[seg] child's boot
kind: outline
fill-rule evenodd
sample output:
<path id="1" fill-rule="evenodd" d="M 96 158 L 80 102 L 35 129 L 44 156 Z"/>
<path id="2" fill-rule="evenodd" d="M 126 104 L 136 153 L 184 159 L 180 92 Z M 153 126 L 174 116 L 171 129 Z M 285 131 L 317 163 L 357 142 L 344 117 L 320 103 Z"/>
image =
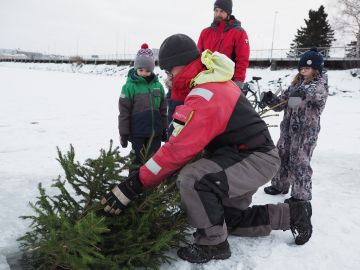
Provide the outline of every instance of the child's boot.
<path id="1" fill-rule="evenodd" d="M 289 201 L 290 215 L 290 228 L 292 232 L 295 239 L 295 243 L 298 245 L 302 245 L 306 243 L 311 238 L 312 232 L 312 227 L 311 220 L 312 210 L 311 203 L 307 201 L 295 202 Z"/>

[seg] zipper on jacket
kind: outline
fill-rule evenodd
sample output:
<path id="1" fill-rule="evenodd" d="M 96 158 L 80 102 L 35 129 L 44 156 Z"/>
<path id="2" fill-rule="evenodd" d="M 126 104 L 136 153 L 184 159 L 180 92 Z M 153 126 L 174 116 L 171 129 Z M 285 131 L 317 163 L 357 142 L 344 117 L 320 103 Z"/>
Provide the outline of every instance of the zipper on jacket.
<path id="1" fill-rule="evenodd" d="M 223 33 L 222 31 L 219 43 L 217 50 L 218 51 L 219 51 L 222 44 L 223 38 Z"/>
<path id="2" fill-rule="evenodd" d="M 150 90 L 153 90 L 149 87 L 148 86 L 148 90 L 150 98 L 151 113 L 152 119 L 151 118 L 152 124 L 152 132 L 151 137 L 155 137 L 154 119 L 154 99 L 153 92 Z"/>

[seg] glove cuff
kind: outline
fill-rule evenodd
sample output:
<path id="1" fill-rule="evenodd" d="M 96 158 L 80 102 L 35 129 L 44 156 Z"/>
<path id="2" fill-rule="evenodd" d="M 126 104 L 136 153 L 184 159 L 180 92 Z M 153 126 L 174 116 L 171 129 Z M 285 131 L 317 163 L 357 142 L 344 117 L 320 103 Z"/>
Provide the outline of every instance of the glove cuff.
<path id="1" fill-rule="evenodd" d="M 120 204 L 118 205 L 124 206 L 120 208 L 124 208 L 131 200 L 128 195 L 124 194 L 124 193 L 121 189 L 119 184 L 112 189 L 112 192 Z"/>
<path id="2" fill-rule="evenodd" d="M 112 191 L 113 193 L 120 202 L 125 206 L 133 199 L 144 191 L 144 188 L 139 178 L 139 172 L 138 172 L 131 174 L 126 180 L 116 186 Z"/>
<path id="3" fill-rule="evenodd" d="M 140 180 L 139 174 L 139 170 L 136 170 L 132 172 L 125 182 L 124 182 L 131 192 L 134 192 L 132 193 L 136 195 L 135 196 L 140 194 L 145 190 L 143 185 Z"/>

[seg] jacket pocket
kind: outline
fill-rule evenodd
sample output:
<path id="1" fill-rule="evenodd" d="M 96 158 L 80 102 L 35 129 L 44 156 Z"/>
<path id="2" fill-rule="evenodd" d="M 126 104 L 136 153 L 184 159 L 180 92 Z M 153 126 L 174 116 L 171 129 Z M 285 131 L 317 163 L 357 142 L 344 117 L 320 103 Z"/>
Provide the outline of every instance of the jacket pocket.
<path id="1" fill-rule="evenodd" d="M 193 115 L 194 110 L 190 107 L 185 105 L 179 105 L 181 106 L 177 106 L 173 115 L 173 122 L 172 122 L 174 129 L 172 135 L 176 137 L 177 136 L 178 136 L 183 129 L 191 119 Z"/>

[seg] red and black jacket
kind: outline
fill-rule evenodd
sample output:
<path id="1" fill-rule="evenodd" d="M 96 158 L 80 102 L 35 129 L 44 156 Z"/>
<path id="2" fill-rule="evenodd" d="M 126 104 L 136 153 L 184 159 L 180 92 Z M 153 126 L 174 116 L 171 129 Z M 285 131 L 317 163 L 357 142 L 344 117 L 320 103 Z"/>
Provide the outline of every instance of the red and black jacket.
<path id="1" fill-rule="evenodd" d="M 248 38 L 246 31 L 241 27 L 240 21 L 236 20 L 234 16 L 230 16 L 230 20 L 219 23 L 214 23 L 209 27 L 205 28 L 201 33 L 198 42 L 198 47 L 201 52 L 208 49 L 214 52 L 217 51 L 226 55 L 235 62 L 235 71 L 234 75 L 233 80 L 237 80 L 243 82 L 245 81 L 246 74 L 246 70 L 249 65 L 249 60 L 250 50 Z"/>
<path id="2" fill-rule="evenodd" d="M 140 169 L 140 180 L 145 187 L 155 186 L 172 174 L 180 169 L 184 166 L 193 158 L 204 149 L 212 151 L 224 146 L 238 147 L 240 151 L 247 151 L 252 152 L 256 151 L 267 152 L 275 147 L 272 141 L 266 124 L 256 112 L 246 98 L 232 81 L 225 82 L 211 82 L 198 85 L 191 90 L 186 97 L 184 104 L 177 107 L 173 116 L 174 120 L 179 126 L 184 125 L 180 130 L 176 127 L 168 142 L 162 146 L 152 158 L 144 165 Z M 190 74 L 196 72 L 190 68 L 197 65 L 195 61 L 184 69 L 182 73 Z M 265 138 L 260 140 L 256 138 Z"/>

